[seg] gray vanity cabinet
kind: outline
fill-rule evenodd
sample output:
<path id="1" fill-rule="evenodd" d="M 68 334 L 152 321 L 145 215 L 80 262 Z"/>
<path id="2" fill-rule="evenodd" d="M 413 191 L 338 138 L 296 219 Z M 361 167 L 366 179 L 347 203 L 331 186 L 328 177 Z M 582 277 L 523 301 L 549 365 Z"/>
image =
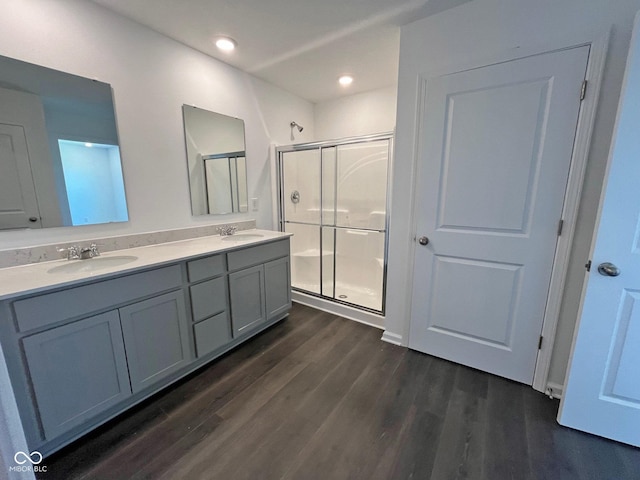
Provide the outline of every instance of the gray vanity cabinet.
<path id="1" fill-rule="evenodd" d="M 132 391 L 136 393 L 187 366 L 192 360 L 189 345 L 188 330 L 189 326 L 185 311 L 184 293 L 180 290 L 172 292 L 130 305 L 119 309 Z"/>
<path id="2" fill-rule="evenodd" d="M 37 450 L 46 456 L 176 380 L 200 367 L 263 329 L 285 317 L 291 306 L 289 258 L 289 238 L 186 259 L 172 264 L 146 269 L 96 281 L 88 277 L 87 282 L 13 298 L 0 302 L 0 317 L 8 316 L 12 321 L 0 322 L 0 339 L 30 451 Z"/>
<path id="3" fill-rule="evenodd" d="M 267 317 L 266 313 L 265 294 L 264 265 L 260 265 L 229 274 L 229 284 L 233 331 L 235 337 L 239 336 L 266 321 Z"/>
<path id="4" fill-rule="evenodd" d="M 21 339 L 42 424 L 46 438 L 54 438 L 113 406 L 131 395 L 128 373 L 118 311 L 111 311 Z"/>

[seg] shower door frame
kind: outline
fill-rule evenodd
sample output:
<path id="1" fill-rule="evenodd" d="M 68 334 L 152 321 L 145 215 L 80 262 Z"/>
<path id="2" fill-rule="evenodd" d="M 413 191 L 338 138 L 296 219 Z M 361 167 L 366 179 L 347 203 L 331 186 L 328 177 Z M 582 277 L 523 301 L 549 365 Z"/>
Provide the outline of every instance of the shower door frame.
<path id="1" fill-rule="evenodd" d="M 227 159 L 227 162 L 229 170 L 230 194 L 231 200 L 231 212 L 224 212 L 221 214 L 240 212 L 240 205 L 239 180 L 237 166 L 237 162 L 238 158 L 246 158 L 246 151 L 235 151 L 232 152 L 206 155 L 202 156 L 202 166 L 206 204 L 206 213 L 211 215 L 211 204 L 209 194 L 209 189 L 206 163 L 208 160 Z M 232 158 L 236 163 L 234 170 L 235 175 L 232 176 L 231 162 Z M 234 176 L 235 176 L 235 196 L 233 185 Z M 237 209 L 233 208 L 237 205 Z"/>
<path id="2" fill-rule="evenodd" d="M 351 137 L 335 140 L 312 142 L 276 147 L 276 164 L 278 211 L 278 230 L 285 233 L 285 203 L 283 154 L 298 151 L 317 150 L 320 156 L 320 173 L 319 177 L 320 189 L 319 209 L 320 217 L 319 223 L 297 222 L 290 223 L 319 227 L 319 277 L 320 293 L 310 291 L 292 286 L 292 290 L 339 304 L 354 308 L 377 315 L 384 316 L 386 311 L 387 267 L 389 236 L 389 221 L 391 193 L 391 184 L 394 143 L 394 132 L 383 133 L 361 136 Z M 388 148 L 385 209 L 384 230 L 356 227 L 341 227 L 337 225 L 324 225 L 323 178 L 323 149 L 336 148 L 336 170 L 338 163 L 337 150 L 339 146 L 369 143 L 388 139 Z M 384 233 L 384 240 L 381 311 L 335 298 L 336 280 L 336 233 L 338 229 L 360 230 L 369 232 Z M 333 276 L 332 280 L 333 296 L 323 294 L 323 282 L 324 278 L 323 265 L 323 228 L 334 228 L 333 243 Z M 334 219 L 336 218 L 337 203 L 334 201 L 333 207 Z M 337 187 L 334 194 L 337 198 Z M 337 175 L 333 181 L 337 182 Z"/>

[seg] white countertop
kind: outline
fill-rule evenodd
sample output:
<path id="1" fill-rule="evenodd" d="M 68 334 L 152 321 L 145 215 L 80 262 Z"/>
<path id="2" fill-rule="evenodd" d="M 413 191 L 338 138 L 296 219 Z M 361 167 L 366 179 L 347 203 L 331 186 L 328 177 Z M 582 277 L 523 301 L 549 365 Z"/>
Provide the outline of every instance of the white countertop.
<path id="1" fill-rule="evenodd" d="M 80 284 L 89 280 L 104 279 L 134 272 L 139 269 L 173 263 L 187 259 L 242 248 L 292 236 L 288 233 L 254 229 L 238 231 L 233 240 L 226 240 L 218 235 L 203 237 L 103 253 L 95 259 L 70 261 L 65 259 L 0 269 L 0 300 L 44 291 L 55 288 Z M 105 266 L 96 271 L 58 272 L 49 272 L 53 268 L 78 262 L 86 263 L 105 258 L 131 256 L 138 258 L 125 264 Z M 255 236 L 244 240 L 239 240 L 243 234 Z M 256 239 L 255 235 L 262 235 Z"/>

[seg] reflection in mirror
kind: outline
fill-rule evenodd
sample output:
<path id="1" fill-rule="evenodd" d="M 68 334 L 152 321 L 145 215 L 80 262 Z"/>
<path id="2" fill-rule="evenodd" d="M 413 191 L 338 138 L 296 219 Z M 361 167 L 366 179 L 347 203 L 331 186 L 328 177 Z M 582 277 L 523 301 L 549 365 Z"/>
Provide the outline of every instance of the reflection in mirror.
<path id="1" fill-rule="evenodd" d="M 0 229 L 35 228 L 69 226 L 128 221 L 128 217 L 111 88 L 108 84 L 0 56 Z"/>
<path id="2" fill-rule="evenodd" d="M 208 111 L 183 104 L 183 113 L 192 210 L 193 215 L 220 214 L 248 212 L 248 204 L 244 128 L 243 120 Z"/>

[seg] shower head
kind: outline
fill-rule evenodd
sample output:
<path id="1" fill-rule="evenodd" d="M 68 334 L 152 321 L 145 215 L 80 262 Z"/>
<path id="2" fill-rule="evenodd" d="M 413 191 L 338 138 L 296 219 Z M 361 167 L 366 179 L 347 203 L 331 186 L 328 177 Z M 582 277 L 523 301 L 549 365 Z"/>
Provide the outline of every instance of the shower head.
<path id="1" fill-rule="evenodd" d="M 290 126 L 293 130 L 294 127 L 297 128 L 298 132 L 302 132 L 304 127 L 303 127 L 296 122 L 294 121 L 293 120 L 290 124 Z"/>

